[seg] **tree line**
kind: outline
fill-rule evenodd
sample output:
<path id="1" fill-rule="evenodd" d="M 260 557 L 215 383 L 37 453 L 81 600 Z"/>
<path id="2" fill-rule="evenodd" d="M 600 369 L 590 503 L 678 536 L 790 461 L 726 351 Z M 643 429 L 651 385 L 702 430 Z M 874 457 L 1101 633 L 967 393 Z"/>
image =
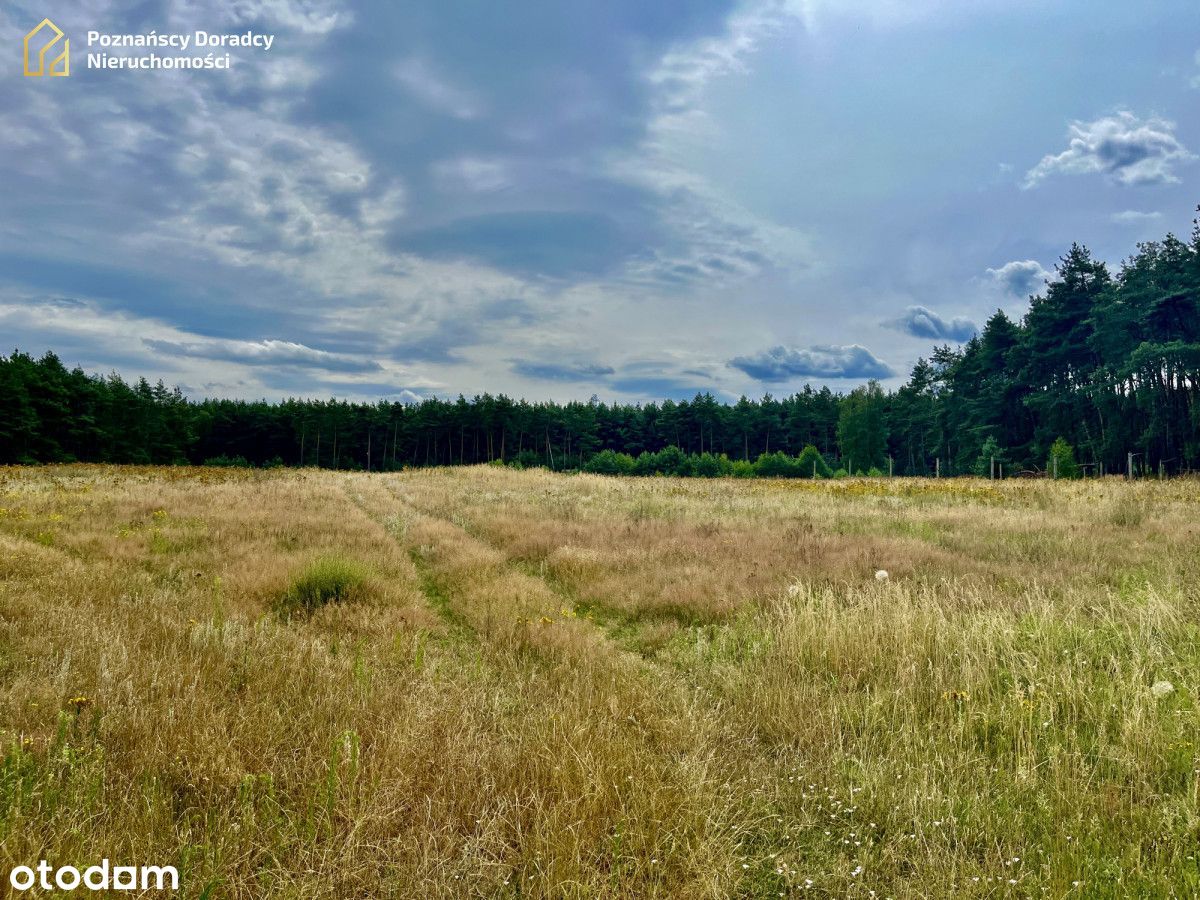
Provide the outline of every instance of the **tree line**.
<path id="1" fill-rule="evenodd" d="M 1187 243 L 1174 236 L 1142 244 L 1115 274 L 1080 245 L 1073 245 L 1019 323 L 999 311 L 963 346 L 938 346 L 915 365 L 906 384 L 889 392 L 874 381 L 843 394 L 808 386 L 792 395 L 721 403 L 708 392 L 689 400 L 642 404 L 528 402 L 490 394 L 410 403 L 291 399 L 281 402 L 187 398 L 176 388 L 68 369 L 52 351 L 39 358 L 17 351 L 0 359 L 0 463 L 84 461 L 151 464 L 296 465 L 375 470 L 488 462 L 629 473 L 818 475 L 893 471 L 897 475 L 989 474 L 997 464 L 1006 474 L 1064 466 L 1072 473 L 1123 472 L 1131 458 L 1140 470 L 1173 474 L 1200 468 L 1200 227 L 1197 223 Z"/>

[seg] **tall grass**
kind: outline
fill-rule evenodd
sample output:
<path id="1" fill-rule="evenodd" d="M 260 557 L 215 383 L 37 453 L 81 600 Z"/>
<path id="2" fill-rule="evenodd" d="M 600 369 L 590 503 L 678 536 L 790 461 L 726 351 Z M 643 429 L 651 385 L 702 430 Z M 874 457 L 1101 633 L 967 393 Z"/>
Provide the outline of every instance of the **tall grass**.
<path id="1" fill-rule="evenodd" d="M 336 556 L 324 556 L 310 563 L 292 579 L 279 604 L 281 611 L 288 615 L 297 612 L 311 613 L 328 603 L 349 602 L 363 597 L 367 589 L 369 573 L 366 567 L 356 561 Z"/>
<path id="2" fill-rule="evenodd" d="M 180 867 L 184 897 L 683 897 L 1191 896 L 1200 893 L 1196 683 L 1200 673 L 1198 483 L 903 481 L 811 482 L 636 480 L 477 468 L 388 475 L 70 466 L 0 471 L 0 866 L 115 860 Z"/>

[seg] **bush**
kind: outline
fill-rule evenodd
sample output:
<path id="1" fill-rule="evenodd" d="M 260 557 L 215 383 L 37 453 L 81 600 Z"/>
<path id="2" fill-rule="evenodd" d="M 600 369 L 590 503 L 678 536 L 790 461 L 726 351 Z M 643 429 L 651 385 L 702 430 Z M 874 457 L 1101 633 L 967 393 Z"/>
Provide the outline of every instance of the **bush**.
<path id="1" fill-rule="evenodd" d="M 656 453 L 647 451 L 641 453 L 634 463 L 633 474 L 645 476 L 654 475 L 673 475 L 686 476 L 691 474 L 691 460 L 681 449 L 673 444 Z"/>
<path id="2" fill-rule="evenodd" d="M 613 475 L 626 475 L 633 474 L 635 467 L 635 461 L 630 455 L 606 449 L 592 456 L 583 467 L 583 471 L 594 474 Z"/>
<path id="3" fill-rule="evenodd" d="M 343 558 L 330 556 L 315 560 L 295 577 L 281 599 L 279 606 L 282 612 L 289 614 L 296 612 L 310 613 L 331 602 L 339 603 L 359 599 L 364 593 L 370 574 L 360 563 Z"/>
<path id="4" fill-rule="evenodd" d="M 804 447 L 796 461 L 796 469 L 800 477 L 812 478 L 815 472 L 817 477 L 827 478 L 832 476 L 832 471 L 824 457 L 815 446 L 809 444 Z"/>
<path id="5" fill-rule="evenodd" d="M 732 461 L 730 474 L 736 478 L 754 478 L 756 474 L 754 464 L 745 460 Z"/>
<path id="6" fill-rule="evenodd" d="M 778 451 L 772 454 L 762 453 L 754 464 L 757 475 L 761 477 L 775 477 L 790 478 L 802 475 L 797 466 L 797 460 L 782 452 Z"/>
<path id="7" fill-rule="evenodd" d="M 535 451 L 526 449 L 519 452 L 513 459 L 511 464 L 513 468 L 522 469 L 526 469 L 540 467 L 543 465 L 543 459 L 541 455 Z"/>
<path id="8" fill-rule="evenodd" d="M 1052 476 L 1056 474 L 1058 478 L 1078 478 L 1081 474 L 1080 469 L 1076 461 L 1074 448 L 1061 436 L 1052 444 L 1047 464 L 1047 473 Z M 1057 460 L 1057 469 L 1055 465 Z"/>
<path id="9" fill-rule="evenodd" d="M 724 454 L 719 456 L 706 452 L 692 457 L 691 474 L 698 477 L 712 478 L 730 474 L 733 466 Z"/>
<path id="10" fill-rule="evenodd" d="M 974 474 L 980 477 L 990 477 L 992 470 L 992 462 L 994 458 L 997 467 L 1002 467 L 1008 464 L 1007 456 L 994 437 L 990 435 L 981 447 L 980 454 L 974 465 Z"/>
<path id="11" fill-rule="evenodd" d="M 202 465 L 207 466 L 229 468 L 252 468 L 252 464 L 247 459 L 240 455 L 231 457 L 222 454 L 218 456 L 205 459 Z"/>

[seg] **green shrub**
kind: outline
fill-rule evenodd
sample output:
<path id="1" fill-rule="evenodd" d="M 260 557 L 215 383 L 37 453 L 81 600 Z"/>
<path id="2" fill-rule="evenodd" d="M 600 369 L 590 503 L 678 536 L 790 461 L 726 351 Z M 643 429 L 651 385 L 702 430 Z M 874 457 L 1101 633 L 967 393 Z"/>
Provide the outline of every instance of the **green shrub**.
<path id="1" fill-rule="evenodd" d="M 520 451 L 512 461 L 513 468 L 522 469 L 527 469 L 541 467 L 544 462 L 543 456 L 535 451 L 525 449 Z"/>
<path id="2" fill-rule="evenodd" d="M 826 478 L 833 476 L 832 470 L 819 450 L 814 445 L 810 444 L 805 446 L 796 460 L 796 469 L 800 477 L 813 478 L 814 472 L 817 477 Z"/>
<path id="3" fill-rule="evenodd" d="M 993 471 L 992 464 L 994 459 L 998 473 L 1000 469 L 1009 464 L 1005 450 L 999 444 L 993 435 L 988 437 L 983 444 L 973 467 L 973 473 L 980 477 L 990 477 Z"/>
<path id="4" fill-rule="evenodd" d="M 667 475 L 686 476 L 691 474 L 691 462 L 688 456 L 678 446 L 670 445 L 657 452 L 644 451 L 635 461 L 633 474 L 646 476 L 651 475 Z"/>
<path id="5" fill-rule="evenodd" d="M 1061 436 L 1056 439 L 1051 447 L 1047 465 L 1047 474 L 1061 478 L 1078 478 L 1082 474 L 1076 461 L 1074 448 Z"/>
<path id="6" fill-rule="evenodd" d="M 736 478 L 754 478 L 756 474 L 754 464 L 745 460 L 736 460 L 731 463 L 731 467 L 730 474 Z"/>
<path id="7" fill-rule="evenodd" d="M 759 456 L 754 465 L 757 474 L 761 477 L 776 477 L 789 478 L 803 476 L 797 466 L 797 460 L 780 451 L 770 454 L 764 453 Z"/>
<path id="8" fill-rule="evenodd" d="M 357 562 L 340 557 L 330 556 L 317 559 L 302 570 L 292 581 L 280 601 L 280 610 L 287 614 L 298 612 L 310 613 L 330 602 L 338 603 L 351 601 L 361 598 L 365 593 L 369 578 L 369 571 Z"/>
<path id="9" fill-rule="evenodd" d="M 731 473 L 732 469 L 731 464 L 727 457 L 723 454 L 719 456 L 708 452 L 703 453 L 692 457 L 691 473 L 693 476 L 709 478 L 720 477 Z"/>
<path id="10" fill-rule="evenodd" d="M 252 464 L 247 459 L 240 455 L 231 457 L 222 454 L 218 456 L 205 459 L 203 463 L 204 466 L 232 468 L 252 468 Z"/>
<path id="11" fill-rule="evenodd" d="M 635 461 L 630 455 L 606 449 L 592 456 L 583 467 L 583 471 L 594 474 L 613 475 L 626 475 L 633 474 L 635 466 Z"/>

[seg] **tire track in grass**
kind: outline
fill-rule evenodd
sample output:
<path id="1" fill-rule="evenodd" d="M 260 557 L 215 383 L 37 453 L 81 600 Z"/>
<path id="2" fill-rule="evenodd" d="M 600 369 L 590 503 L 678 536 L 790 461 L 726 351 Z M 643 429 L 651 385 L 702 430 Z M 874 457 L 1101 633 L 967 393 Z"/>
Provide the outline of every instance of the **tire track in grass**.
<path id="1" fill-rule="evenodd" d="M 664 676 L 677 674 L 675 669 L 656 658 L 657 649 L 646 641 L 644 627 L 666 622 L 673 622 L 685 628 L 704 623 L 665 612 L 650 610 L 628 610 L 599 599 L 584 599 L 574 587 L 554 572 L 548 570 L 545 562 L 514 558 L 504 544 L 495 540 L 465 515 L 449 516 L 407 498 L 400 501 L 423 514 L 461 531 L 500 555 L 510 569 L 545 586 L 556 596 L 563 609 L 569 609 L 573 617 L 589 623 L 602 633 L 613 646 Z M 389 490 L 395 493 L 395 488 L 389 485 Z"/>
<path id="2" fill-rule="evenodd" d="M 459 613 L 454 608 L 450 597 L 431 566 L 423 557 L 418 547 L 409 547 L 408 554 L 418 574 L 418 584 L 427 603 L 443 620 L 455 635 L 466 640 L 475 641 L 477 637 L 470 623 Z"/>
<path id="3" fill-rule="evenodd" d="M 563 616 L 563 601 L 547 585 L 509 565 L 508 557 L 448 517 L 428 513 L 400 493 L 389 476 L 377 476 L 353 486 L 361 493 L 350 493 L 350 500 L 383 526 L 407 551 L 417 571 L 425 600 L 458 635 L 512 649 L 529 648 L 569 654 L 584 648 L 595 649 L 597 630 L 583 627 L 577 618 Z M 363 497 L 362 490 L 370 493 L 382 490 L 387 496 Z M 568 635 L 553 635 L 552 628 L 569 631 Z M 347 482 L 348 494 L 354 482 Z"/>
<path id="4" fill-rule="evenodd" d="M 388 517 L 371 508 L 361 492 L 351 491 L 352 483 L 348 480 L 343 487 L 349 501 L 385 531 L 393 539 L 402 545 L 414 568 L 418 587 L 426 603 L 445 624 L 452 638 L 465 642 L 476 642 L 478 637 L 470 622 L 454 608 L 450 597 L 433 568 L 423 554 L 421 546 L 410 544 L 406 539 L 408 529 L 407 522 L 396 517 Z M 417 513 L 409 507 L 410 512 Z"/>
<path id="5" fill-rule="evenodd" d="M 388 482 L 385 486 L 398 502 L 414 513 L 460 533 L 472 542 L 495 556 L 499 565 L 546 597 L 549 611 L 543 612 L 537 621 L 559 617 L 555 622 L 563 625 L 568 621 L 579 623 L 580 627 L 603 637 L 605 644 L 660 677 L 666 676 L 668 669 L 635 646 L 639 625 L 638 619 L 600 603 L 585 603 L 570 586 L 537 564 L 512 558 L 504 546 L 494 541 L 463 517 L 449 516 L 421 505 L 399 493 L 395 484 Z M 436 578 L 430 567 L 430 577 Z M 561 615 L 569 610 L 569 617 Z"/>
<path id="6" fill-rule="evenodd" d="M 795 850 L 794 838 L 782 825 L 782 793 L 768 797 L 767 784 L 776 792 L 794 770 L 788 757 L 763 746 L 755 733 L 731 722 L 725 713 L 727 702 L 712 685 L 705 685 L 686 669 L 645 650 L 643 625 L 657 621 L 599 602 L 582 602 L 572 587 L 540 563 L 512 558 L 503 544 L 492 540 L 469 514 L 477 507 L 463 501 L 461 494 L 472 490 L 471 484 L 432 483 L 436 493 L 428 497 L 404 495 L 402 476 L 385 484 L 399 502 L 486 550 L 492 565 L 517 577 L 537 595 L 571 607 L 577 614 L 567 625 L 589 630 L 605 653 L 582 657 L 577 646 L 571 662 L 584 668 L 581 677 L 608 683 L 621 682 L 630 709 L 656 711 L 654 725 L 640 723 L 641 715 L 630 716 L 645 743 L 640 752 L 683 781 L 692 783 L 694 796 L 708 796 L 704 830 L 718 836 L 719 853 L 729 861 L 721 879 L 720 896 L 777 896 L 786 883 L 776 871 L 775 858 L 782 852 Z M 459 514 L 442 511 L 458 508 Z"/>

